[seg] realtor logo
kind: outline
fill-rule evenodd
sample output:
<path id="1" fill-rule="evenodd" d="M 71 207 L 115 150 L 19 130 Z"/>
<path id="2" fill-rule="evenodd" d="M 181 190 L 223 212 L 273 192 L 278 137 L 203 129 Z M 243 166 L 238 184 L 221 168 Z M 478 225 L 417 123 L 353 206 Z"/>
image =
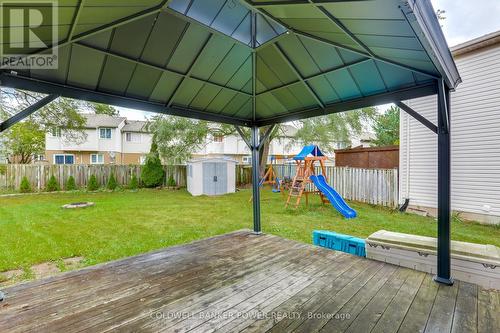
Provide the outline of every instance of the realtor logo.
<path id="1" fill-rule="evenodd" d="M 56 44 L 59 38 L 58 29 L 58 7 L 57 0 L 8 0 L 9 1 L 0 0 L 0 19 L 1 33 L 0 47 L 1 69 L 57 69 L 58 65 L 58 48 L 51 47 Z"/>

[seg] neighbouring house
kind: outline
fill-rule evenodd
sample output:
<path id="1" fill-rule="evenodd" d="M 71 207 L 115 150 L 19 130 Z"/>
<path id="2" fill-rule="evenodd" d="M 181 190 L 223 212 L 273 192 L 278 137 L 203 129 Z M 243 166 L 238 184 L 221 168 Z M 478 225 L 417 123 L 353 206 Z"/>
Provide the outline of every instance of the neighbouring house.
<path id="1" fill-rule="evenodd" d="M 195 158 L 206 158 L 225 157 L 235 160 L 240 164 L 251 164 L 251 152 L 241 137 L 237 134 L 225 136 L 212 135 L 201 149 L 192 156 Z M 268 164 L 274 156 L 278 159 L 278 163 L 286 163 L 289 158 L 288 162 L 292 163 L 292 157 L 302 150 L 304 143 L 296 141 L 294 138 L 297 132 L 297 128 L 291 125 L 282 125 L 279 134 L 270 144 L 269 151 Z M 359 146 L 360 145 L 367 146 L 372 139 L 369 133 L 361 135 L 359 139 L 353 139 L 353 145 Z M 344 142 L 335 142 L 334 146 L 339 149 L 348 147 L 348 143 Z M 326 152 L 329 157 L 333 160 L 334 156 L 333 152 Z"/>
<path id="2" fill-rule="evenodd" d="M 373 144 L 372 144 L 375 139 L 376 139 L 376 135 L 374 133 L 370 132 L 365 132 L 360 135 L 359 139 L 353 140 L 353 143 L 356 143 L 351 145 L 351 147 L 355 147 L 357 148 L 361 147 L 366 148 L 372 147 Z M 341 149 L 347 149 L 347 147 L 338 147 Z"/>
<path id="3" fill-rule="evenodd" d="M 152 138 L 152 134 L 147 131 L 145 121 L 131 121 L 123 117 L 116 117 L 104 115 L 85 114 L 86 121 L 85 130 L 86 139 L 82 140 L 67 139 L 64 133 L 64 129 L 55 129 L 46 135 L 46 148 L 45 155 L 38 156 L 34 159 L 34 163 L 69 164 L 142 164 L 150 150 Z M 226 136 L 214 134 L 210 135 L 200 149 L 193 154 L 192 159 L 209 158 L 226 158 L 234 160 L 241 164 L 251 164 L 251 152 L 238 133 Z M 283 125 L 279 135 L 270 143 L 268 163 L 270 163 L 272 157 L 278 157 L 278 163 L 287 163 L 287 159 L 292 163 L 291 158 L 301 151 L 304 145 L 294 139 L 298 129 L 290 125 Z M 353 145 L 368 145 L 371 140 L 369 134 L 364 134 L 358 139 L 353 140 Z M 340 149 L 348 146 L 346 142 L 338 142 L 333 145 Z M 329 155 L 333 161 L 333 151 Z"/>
<path id="4" fill-rule="evenodd" d="M 451 49 L 462 78 L 464 82 L 452 93 L 450 114 L 451 124 L 451 198 L 452 210 L 460 212 L 463 218 L 496 224 L 500 223 L 500 62 L 500 31 L 457 45 Z M 400 202 L 409 199 L 410 208 L 426 211 L 435 216 L 437 204 L 437 136 L 429 135 L 428 129 L 405 113 L 401 111 L 400 134 Z M 437 118 L 437 102 L 435 96 L 411 100 L 407 102 L 413 109 L 435 123 Z"/>
<path id="5" fill-rule="evenodd" d="M 152 136 L 146 129 L 146 122 L 142 121 L 130 121 L 123 117 L 116 117 L 105 115 L 85 114 L 86 121 L 85 128 L 85 140 L 80 140 L 68 139 L 64 134 L 64 129 L 55 129 L 46 135 L 46 149 L 44 158 L 47 163 L 54 164 L 114 164 L 123 165 L 144 163 L 146 155 L 149 153 L 151 144 Z"/>
<path id="6" fill-rule="evenodd" d="M 235 134 L 226 136 L 218 135 L 212 135 L 208 138 L 206 143 L 200 150 L 193 154 L 193 158 L 212 158 L 223 157 L 235 160 L 240 164 L 251 164 L 251 152 L 242 138 L 236 132 Z M 293 140 L 297 130 L 295 127 L 288 125 L 284 125 L 278 136 L 271 143 L 269 149 L 269 163 L 272 156 L 283 158 L 292 157 L 302 149 L 302 145 Z"/>

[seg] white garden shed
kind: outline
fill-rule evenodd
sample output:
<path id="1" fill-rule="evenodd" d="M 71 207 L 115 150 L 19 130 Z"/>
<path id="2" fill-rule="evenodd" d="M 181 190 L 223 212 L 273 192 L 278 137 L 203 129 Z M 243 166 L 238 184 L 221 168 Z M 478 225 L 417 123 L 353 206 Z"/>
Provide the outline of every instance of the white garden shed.
<path id="1" fill-rule="evenodd" d="M 187 189 L 193 196 L 206 195 L 221 195 L 229 193 L 234 193 L 236 190 L 236 161 L 228 158 L 208 158 L 193 160 L 187 163 Z"/>

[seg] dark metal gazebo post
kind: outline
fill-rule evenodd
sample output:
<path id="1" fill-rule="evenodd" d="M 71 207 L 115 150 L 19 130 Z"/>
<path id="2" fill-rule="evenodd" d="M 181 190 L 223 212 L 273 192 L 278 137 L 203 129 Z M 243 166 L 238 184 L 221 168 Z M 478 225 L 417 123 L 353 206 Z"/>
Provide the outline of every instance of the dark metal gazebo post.
<path id="1" fill-rule="evenodd" d="M 260 202 L 260 192 L 259 188 L 260 176 L 260 159 L 259 146 L 260 148 L 259 127 L 257 126 L 252 126 L 251 131 L 251 140 L 252 162 L 252 178 L 253 200 L 253 212 L 254 232 L 260 235 L 261 231 L 261 225 Z"/>
<path id="2" fill-rule="evenodd" d="M 434 279 L 437 282 L 449 285 L 453 285 L 453 280 L 451 277 L 451 262 L 450 258 L 451 250 L 450 220 L 451 216 L 451 154 L 450 131 L 450 92 L 442 80 L 440 80 L 438 90 L 438 235 L 437 268 L 437 274 Z"/>

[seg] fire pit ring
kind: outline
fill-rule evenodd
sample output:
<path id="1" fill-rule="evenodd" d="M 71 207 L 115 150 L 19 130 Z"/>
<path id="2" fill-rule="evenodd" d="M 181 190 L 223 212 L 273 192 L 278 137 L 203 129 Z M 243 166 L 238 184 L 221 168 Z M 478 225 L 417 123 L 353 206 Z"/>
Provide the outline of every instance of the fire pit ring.
<path id="1" fill-rule="evenodd" d="M 67 209 L 76 209 L 92 207 L 96 204 L 92 202 L 77 202 L 75 203 L 67 204 L 63 206 L 62 207 L 62 208 Z"/>

